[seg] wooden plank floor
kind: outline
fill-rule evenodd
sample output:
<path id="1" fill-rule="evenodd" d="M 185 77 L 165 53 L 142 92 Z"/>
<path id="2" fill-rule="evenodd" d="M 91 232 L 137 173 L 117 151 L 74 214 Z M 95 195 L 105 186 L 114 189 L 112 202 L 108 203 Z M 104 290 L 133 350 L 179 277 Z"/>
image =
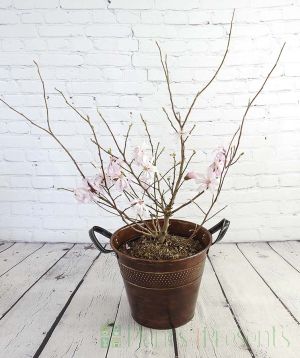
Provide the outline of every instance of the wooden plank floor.
<path id="1" fill-rule="evenodd" d="M 92 245 L 74 244 L 0 243 L 0 357 L 15 358 L 31 357 L 54 358 L 145 358 L 149 357 L 212 358 L 300 358 L 300 241 L 289 242 L 224 244 L 212 246 L 206 265 L 194 318 L 186 325 L 175 330 L 158 331 L 141 327 L 131 318 L 127 299 L 115 256 L 99 254 Z"/>

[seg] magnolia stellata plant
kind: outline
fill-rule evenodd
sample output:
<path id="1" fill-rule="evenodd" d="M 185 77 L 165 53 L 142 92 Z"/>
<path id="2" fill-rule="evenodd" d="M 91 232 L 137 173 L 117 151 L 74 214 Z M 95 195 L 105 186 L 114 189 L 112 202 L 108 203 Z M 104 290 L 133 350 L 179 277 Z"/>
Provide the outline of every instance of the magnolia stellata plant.
<path id="1" fill-rule="evenodd" d="M 167 120 L 179 139 L 179 159 L 174 155 L 169 168 L 162 173 L 159 169 L 159 160 L 165 149 L 161 147 L 160 143 L 154 143 L 146 121 L 141 117 L 144 127 L 148 145 L 137 146 L 129 152 L 127 147 L 132 125 L 129 126 L 123 142 L 115 135 L 111 127 L 99 109 L 97 111 L 99 118 L 107 128 L 116 149 L 115 152 L 103 145 L 89 116 L 84 114 L 74 106 L 60 90 L 55 89 L 63 98 L 67 106 L 72 110 L 88 125 L 92 136 L 91 140 L 95 145 L 98 157 L 98 163 L 95 167 L 95 174 L 93 178 L 85 175 L 76 159 L 53 131 L 49 114 L 48 98 L 46 94 L 44 81 L 37 63 L 35 63 L 42 86 L 47 125 L 43 127 L 24 114 L 14 108 L 4 100 L 0 99 L 8 107 L 36 127 L 50 135 L 66 153 L 74 164 L 82 178 L 82 185 L 78 188 L 71 190 L 78 201 L 85 203 L 92 201 L 109 213 L 117 215 L 128 225 L 132 225 L 137 232 L 147 237 L 155 237 L 163 243 L 167 235 L 171 217 L 189 204 L 195 204 L 203 214 L 202 225 L 208 220 L 219 213 L 222 209 L 213 214 L 213 209 L 219 197 L 229 170 L 239 159 L 243 153 L 239 153 L 240 142 L 247 113 L 266 83 L 277 64 L 283 50 L 284 44 L 275 62 L 259 89 L 247 105 L 239 126 L 233 135 L 227 147 L 218 148 L 215 153 L 215 157 L 204 175 L 189 169 L 189 165 L 196 152 L 188 155 L 186 145 L 195 129 L 195 124 L 191 129 L 187 129 L 187 123 L 198 98 L 210 85 L 214 80 L 222 67 L 228 52 L 231 38 L 233 20 L 232 16 L 226 49 L 219 66 L 212 77 L 204 87 L 197 92 L 185 114 L 179 113 L 175 105 L 171 87 L 167 56 L 163 56 L 161 49 L 157 43 L 170 101 L 171 113 L 166 108 L 162 108 Z M 190 199 L 180 205 L 175 201 L 185 181 L 195 181 L 198 185 L 198 189 Z M 211 191 L 212 197 L 208 209 L 204 210 L 197 201 L 207 190 Z"/>

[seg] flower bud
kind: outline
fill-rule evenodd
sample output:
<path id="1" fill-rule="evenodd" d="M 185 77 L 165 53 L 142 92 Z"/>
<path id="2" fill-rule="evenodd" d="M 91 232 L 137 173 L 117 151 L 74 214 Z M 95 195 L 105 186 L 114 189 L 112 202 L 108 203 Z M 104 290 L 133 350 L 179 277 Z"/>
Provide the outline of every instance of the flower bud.
<path id="1" fill-rule="evenodd" d="M 198 178 L 198 174 L 196 172 L 192 171 L 191 171 L 189 172 L 188 172 L 184 178 L 184 180 L 196 179 Z"/>

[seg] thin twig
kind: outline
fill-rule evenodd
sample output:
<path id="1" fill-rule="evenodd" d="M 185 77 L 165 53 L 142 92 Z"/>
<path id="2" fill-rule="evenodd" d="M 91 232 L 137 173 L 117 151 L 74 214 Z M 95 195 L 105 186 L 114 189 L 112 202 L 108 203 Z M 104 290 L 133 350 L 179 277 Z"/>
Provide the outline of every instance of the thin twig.
<path id="1" fill-rule="evenodd" d="M 226 49 L 220 64 L 219 65 L 216 71 L 209 81 L 208 82 L 195 96 L 190 107 L 189 108 L 184 120 L 183 123 L 184 124 L 186 123 L 193 108 L 196 102 L 199 97 L 210 85 L 214 80 L 218 74 L 224 63 L 229 49 L 231 38 L 233 23 L 235 10 L 234 10 L 232 15 L 230 27 Z"/>

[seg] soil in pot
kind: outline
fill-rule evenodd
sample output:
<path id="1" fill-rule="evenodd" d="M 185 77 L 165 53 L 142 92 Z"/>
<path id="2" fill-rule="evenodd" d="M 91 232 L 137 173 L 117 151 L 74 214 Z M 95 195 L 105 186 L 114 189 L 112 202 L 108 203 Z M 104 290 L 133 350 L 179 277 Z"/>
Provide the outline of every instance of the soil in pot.
<path id="1" fill-rule="evenodd" d="M 180 236 L 172 235 L 167 235 L 166 240 L 162 243 L 156 238 L 142 236 L 122 244 L 119 248 L 120 251 L 130 256 L 143 259 L 156 260 L 162 260 L 179 259 L 188 257 L 193 255 L 199 252 L 203 249 L 205 245 L 198 239 L 184 237 Z"/>

